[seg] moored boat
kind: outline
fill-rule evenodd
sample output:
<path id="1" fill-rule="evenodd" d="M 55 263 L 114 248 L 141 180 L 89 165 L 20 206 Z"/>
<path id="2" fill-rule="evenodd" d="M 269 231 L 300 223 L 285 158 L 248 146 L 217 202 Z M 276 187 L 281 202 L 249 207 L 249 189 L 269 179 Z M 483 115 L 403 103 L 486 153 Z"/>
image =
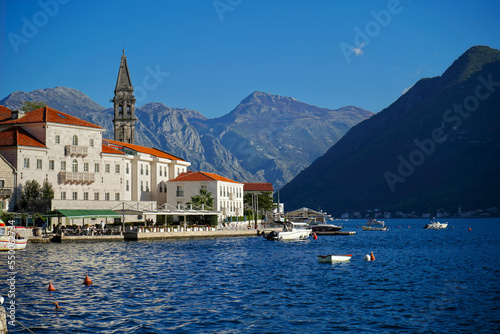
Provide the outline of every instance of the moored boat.
<path id="1" fill-rule="evenodd" d="M 263 233 L 263 237 L 268 240 L 303 240 L 308 238 L 311 234 L 311 230 L 304 228 L 305 223 L 297 223 L 287 222 L 282 224 L 284 224 L 283 231 L 272 231 L 267 233 Z"/>
<path id="2" fill-rule="evenodd" d="M 307 225 L 312 231 L 313 232 L 333 232 L 338 231 L 342 229 L 342 225 L 337 225 L 333 223 L 333 220 L 325 220 L 325 222 L 321 222 L 316 220 L 317 219 L 311 219 L 307 221 L 306 220 Z"/>
<path id="3" fill-rule="evenodd" d="M 381 221 L 377 221 L 374 219 L 370 219 L 369 221 L 368 219 L 367 225 L 362 226 L 362 230 L 367 231 L 386 231 L 389 229 L 386 225 L 385 227 L 385 222 Z"/>
<path id="4" fill-rule="evenodd" d="M 425 225 L 424 228 L 427 229 L 446 229 L 448 225 L 448 223 L 441 223 L 437 221 L 434 220 L 434 218 L 432 219 L 430 219 L 430 223 Z"/>
<path id="5" fill-rule="evenodd" d="M 348 261 L 351 259 L 352 255 L 350 254 L 346 255 L 318 255 L 318 261 L 324 263 L 339 262 L 343 262 Z"/>
<path id="6" fill-rule="evenodd" d="M 4 222 L 0 220 L 0 251 L 18 250 L 26 248 L 27 243 L 29 239 L 21 237 L 14 226 L 6 226 Z"/>

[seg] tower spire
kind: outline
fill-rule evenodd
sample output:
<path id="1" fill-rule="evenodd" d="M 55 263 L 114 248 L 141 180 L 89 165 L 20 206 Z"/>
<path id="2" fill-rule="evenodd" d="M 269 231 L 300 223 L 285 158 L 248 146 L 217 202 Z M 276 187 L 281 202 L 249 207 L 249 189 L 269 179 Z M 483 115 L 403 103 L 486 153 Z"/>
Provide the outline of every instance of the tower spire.
<path id="1" fill-rule="evenodd" d="M 136 100 L 133 94 L 134 90 L 131 82 L 130 75 L 124 48 L 121 58 L 117 81 L 114 91 L 115 95 L 112 101 L 114 105 L 114 117 L 113 121 L 114 125 L 114 139 L 118 141 L 134 144 L 135 142 L 135 123 L 137 119 L 135 116 L 135 104 Z"/>

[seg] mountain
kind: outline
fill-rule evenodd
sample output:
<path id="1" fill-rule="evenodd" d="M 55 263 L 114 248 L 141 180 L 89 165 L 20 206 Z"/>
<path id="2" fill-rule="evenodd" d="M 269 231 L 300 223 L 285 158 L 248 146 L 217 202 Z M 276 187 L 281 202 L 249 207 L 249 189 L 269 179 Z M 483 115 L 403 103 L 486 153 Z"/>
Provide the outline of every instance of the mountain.
<path id="1" fill-rule="evenodd" d="M 314 106 L 298 101 L 293 98 L 269 94 L 256 91 L 243 100 L 234 110 L 220 118 L 210 119 L 202 123 L 196 123 L 199 133 L 212 135 L 231 151 L 245 169 L 256 175 L 261 176 L 276 187 L 281 187 L 325 152 L 347 132 L 349 128 L 372 115 L 372 113 L 357 107 L 349 106 L 334 110 Z"/>
<path id="2" fill-rule="evenodd" d="M 324 153 L 354 125 L 371 116 L 371 112 L 352 106 L 345 107 L 335 110 L 316 107 L 291 98 L 259 92 L 255 92 L 246 98 L 230 113 L 220 118 L 208 119 L 199 112 L 185 108 L 171 108 L 159 103 L 149 103 L 136 108 L 136 144 L 158 148 L 180 157 L 192 163 L 191 169 L 217 173 L 241 182 L 271 182 L 279 188 Z M 0 101 L 0 105 L 4 105 L 12 109 L 19 108 L 21 101 L 42 101 L 54 108 L 101 126 L 105 129 L 103 138 L 113 138 L 113 110 L 104 108 L 79 91 L 63 87 L 38 90 L 29 93 L 15 92 Z"/>
<path id="3" fill-rule="evenodd" d="M 477 46 L 469 49 L 461 56 L 439 77 L 421 79 L 407 92 L 387 108 L 350 129 L 348 133 L 322 156 L 299 174 L 280 191 L 280 199 L 285 202 L 288 210 L 305 206 L 323 209 L 335 214 L 365 210 L 372 210 L 434 212 L 440 208 L 455 213 L 460 205 L 465 210 L 500 206 L 500 128 L 500 51 L 484 46 Z"/>

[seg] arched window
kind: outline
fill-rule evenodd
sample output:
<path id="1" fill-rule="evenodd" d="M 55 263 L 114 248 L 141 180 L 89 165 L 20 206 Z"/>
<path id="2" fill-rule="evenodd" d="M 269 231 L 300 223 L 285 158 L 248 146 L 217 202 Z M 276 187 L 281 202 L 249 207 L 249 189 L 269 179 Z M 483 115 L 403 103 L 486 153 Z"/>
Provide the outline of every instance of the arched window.
<path id="1" fill-rule="evenodd" d="M 118 114 L 119 116 L 123 116 L 123 108 L 121 104 L 118 108 Z"/>
<path id="2" fill-rule="evenodd" d="M 78 164 L 77 160 L 73 160 L 72 165 L 72 172 L 76 172 L 74 173 L 78 172 Z"/>
<path id="3" fill-rule="evenodd" d="M 129 104 L 127 107 L 127 115 L 130 116 L 131 114 L 131 108 Z"/>
<path id="4" fill-rule="evenodd" d="M 77 146 L 78 146 L 78 136 L 76 135 L 74 135 L 72 141 L 72 145 Z"/>

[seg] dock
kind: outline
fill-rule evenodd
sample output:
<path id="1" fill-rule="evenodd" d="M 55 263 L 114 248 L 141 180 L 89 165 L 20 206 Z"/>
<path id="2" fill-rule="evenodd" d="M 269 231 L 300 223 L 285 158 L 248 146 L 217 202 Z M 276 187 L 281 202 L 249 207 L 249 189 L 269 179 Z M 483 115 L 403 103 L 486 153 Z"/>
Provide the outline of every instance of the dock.
<path id="1" fill-rule="evenodd" d="M 354 235 L 357 233 L 354 231 L 323 231 L 319 232 L 314 232 L 318 235 Z"/>

